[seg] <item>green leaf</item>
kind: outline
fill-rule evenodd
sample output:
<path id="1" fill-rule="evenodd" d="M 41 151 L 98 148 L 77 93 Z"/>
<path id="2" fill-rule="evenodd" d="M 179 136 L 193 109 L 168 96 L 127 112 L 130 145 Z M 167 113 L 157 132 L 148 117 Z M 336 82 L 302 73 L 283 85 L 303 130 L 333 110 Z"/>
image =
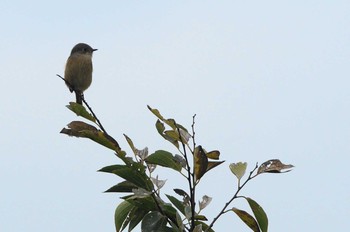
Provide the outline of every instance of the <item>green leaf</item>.
<path id="1" fill-rule="evenodd" d="M 139 208 L 135 207 L 133 211 L 130 213 L 129 218 L 130 216 L 130 221 L 128 231 L 132 231 L 141 221 L 148 212 L 149 211 L 142 209 L 144 208 Z"/>
<path id="2" fill-rule="evenodd" d="M 236 213 L 245 224 L 255 232 L 260 232 L 259 226 L 258 225 L 255 219 L 249 214 L 245 211 L 236 208 L 232 208 L 232 211 Z"/>
<path id="3" fill-rule="evenodd" d="M 66 107 L 75 113 L 76 113 L 77 116 L 80 116 L 84 118 L 93 122 L 96 122 L 95 117 L 94 119 L 93 115 L 88 112 L 87 111 L 83 105 L 74 102 L 70 102 Z"/>
<path id="4" fill-rule="evenodd" d="M 229 167 L 231 171 L 237 178 L 239 181 L 244 175 L 247 167 L 247 163 L 245 161 L 244 163 L 240 162 L 238 163 L 231 163 L 229 166 Z"/>
<path id="5" fill-rule="evenodd" d="M 126 180 L 132 183 L 141 188 L 145 189 L 149 191 L 152 191 L 153 184 L 152 183 L 148 176 L 138 168 L 136 164 L 132 165 L 134 166 L 118 165 L 113 165 L 105 167 L 99 170 L 101 172 L 113 173 Z"/>
<path id="6" fill-rule="evenodd" d="M 202 221 L 195 221 L 195 225 L 197 226 L 198 225 L 202 225 L 202 230 L 205 231 L 206 231 L 209 226 L 205 223 Z M 216 232 L 211 228 L 207 231 L 210 232 Z"/>
<path id="7" fill-rule="evenodd" d="M 167 222 L 166 217 L 161 214 L 161 213 L 154 211 L 152 212 L 150 212 L 144 216 L 144 217 L 141 224 L 141 229 L 142 231 L 153 232 L 157 232 L 157 231 L 161 232 L 166 231 L 166 226 Z"/>
<path id="8" fill-rule="evenodd" d="M 162 204 L 161 207 L 166 216 L 172 220 L 172 221 L 176 221 L 176 212 L 177 212 L 175 208 L 169 203 L 165 203 L 167 204 Z"/>
<path id="9" fill-rule="evenodd" d="M 171 141 L 179 141 L 180 138 L 178 132 L 173 130 L 166 130 L 168 131 L 164 131 L 165 137 L 166 135 L 168 139 L 169 137 Z"/>
<path id="10" fill-rule="evenodd" d="M 198 225 L 197 224 L 193 230 L 193 232 L 202 232 L 203 230 L 202 231 L 202 226 L 203 225 L 199 224 Z"/>
<path id="11" fill-rule="evenodd" d="M 171 153 L 163 150 L 159 150 L 154 153 L 148 156 L 145 161 L 148 163 L 153 164 L 159 165 L 165 167 L 173 169 L 180 172 L 182 168 L 181 164 L 179 163 Z"/>
<path id="12" fill-rule="evenodd" d="M 175 226 L 179 229 L 176 231 L 180 232 L 183 232 L 184 231 L 184 227 L 182 219 L 178 212 L 176 212 L 176 220 L 177 226 Z M 172 221 L 171 223 L 173 223 Z"/>
<path id="13" fill-rule="evenodd" d="M 264 210 L 263 209 L 257 202 L 250 198 L 246 197 L 245 199 L 247 200 L 254 214 L 255 218 L 256 218 L 262 232 L 267 232 L 268 230 L 268 218 Z"/>
<path id="14" fill-rule="evenodd" d="M 121 231 L 123 227 L 125 228 L 124 222 L 125 222 L 129 213 L 134 207 L 134 206 L 126 201 L 123 201 L 123 202 L 119 204 L 115 211 L 115 213 L 114 217 L 116 230 L 117 232 Z"/>
<path id="15" fill-rule="evenodd" d="M 183 202 L 174 197 L 170 195 L 168 195 L 166 194 L 167 197 L 174 206 L 185 216 L 185 214 L 184 207 L 185 207 Z"/>
<path id="16" fill-rule="evenodd" d="M 157 117 L 162 121 L 164 121 L 165 120 L 161 114 L 160 114 L 159 110 L 155 109 L 153 109 L 148 105 L 147 104 L 148 109 Z"/>
<path id="17" fill-rule="evenodd" d="M 132 196 L 123 197 L 121 198 L 127 200 L 127 201 L 135 206 L 135 207 L 144 209 L 145 210 L 149 211 L 153 211 L 158 209 L 158 207 L 154 200 L 151 196 L 137 197 L 134 196 L 136 195 L 130 195 Z"/>
<path id="18" fill-rule="evenodd" d="M 157 118 L 156 124 L 156 128 L 159 134 L 163 135 L 163 133 L 165 129 L 165 127 L 163 123 L 158 119 Z"/>
<path id="19" fill-rule="evenodd" d="M 131 139 L 125 134 L 123 134 L 128 143 L 130 147 L 134 153 L 135 155 L 136 153 L 136 149 Z"/>
<path id="20" fill-rule="evenodd" d="M 209 221 L 208 220 L 204 215 L 195 215 L 195 220 L 205 221 Z"/>
<path id="21" fill-rule="evenodd" d="M 128 181 L 124 181 L 122 182 L 121 182 L 105 191 L 106 192 L 132 192 L 132 190 L 138 188 L 136 185 Z"/>

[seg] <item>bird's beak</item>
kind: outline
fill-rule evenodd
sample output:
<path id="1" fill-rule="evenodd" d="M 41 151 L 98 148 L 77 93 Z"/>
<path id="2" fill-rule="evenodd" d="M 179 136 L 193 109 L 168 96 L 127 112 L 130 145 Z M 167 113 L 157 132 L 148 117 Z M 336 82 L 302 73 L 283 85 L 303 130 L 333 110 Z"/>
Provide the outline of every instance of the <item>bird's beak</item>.
<path id="1" fill-rule="evenodd" d="M 97 49 L 93 49 L 93 52 L 99 50 Z"/>

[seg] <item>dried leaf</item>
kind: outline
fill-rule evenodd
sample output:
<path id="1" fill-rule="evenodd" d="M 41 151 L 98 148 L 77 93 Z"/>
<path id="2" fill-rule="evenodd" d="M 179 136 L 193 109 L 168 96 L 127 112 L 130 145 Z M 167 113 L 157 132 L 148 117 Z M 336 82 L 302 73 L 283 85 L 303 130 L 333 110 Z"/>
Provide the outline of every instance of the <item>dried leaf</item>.
<path id="1" fill-rule="evenodd" d="M 167 180 L 160 180 L 159 181 L 158 176 L 157 174 L 156 178 L 151 177 L 151 180 L 153 184 L 158 188 L 156 189 L 160 189 L 165 185 L 166 181 Z"/>
<path id="2" fill-rule="evenodd" d="M 200 210 L 204 209 L 205 207 L 209 205 L 212 199 L 212 198 L 206 195 L 205 194 L 202 198 L 202 201 L 199 201 L 199 206 Z"/>
<path id="3" fill-rule="evenodd" d="M 195 149 L 194 154 L 194 167 L 195 181 L 198 181 L 204 175 L 207 170 L 208 164 L 208 159 L 204 151 L 201 146 L 199 146 Z"/>
<path id="4" fill-rule="evenodd" d="M 207 172 L 212 169 L 216 167 L 226 161 L 218 161 L 216 162 L 212 161 L 208 161 L 207 170 L 206 169 Z"/>
<path id="5" fill-rule="evenodd" d="M 220 152 L 217 150 L 213 150 L 215 151 L 211 151 L 206 154 L 209 159 L 211 159 L 218 160 L 220 155 Z"/>
<path id="6" fill-rule="evenodd" d="M 84 122 L 80 121 L 73 121 L 66 126 L 69 128 L 64 128 L 59 132 L 65 134 L 66 134 L 70 136 L 80 137 L 84 138 L 88 138 L 94 141 L 115 151 L 119 154 L 122 154 L 122 152 L 119 146 L 119 145 L 112 137 L 93 126 Z"/>
<path id="7" fill-rule="evenodd" d="M 292 170 L 286 170 L 284 169 L 289 169 L 294 167 L 293 165 L 289 164 L 287 165 L 282 163 L 280 160 L 276 159 L 272 159 L 270 160 L 269 160 L 260 165 L 257 172 L 258 174 L 265 173 L 283 173 L 291 171 Z"/>

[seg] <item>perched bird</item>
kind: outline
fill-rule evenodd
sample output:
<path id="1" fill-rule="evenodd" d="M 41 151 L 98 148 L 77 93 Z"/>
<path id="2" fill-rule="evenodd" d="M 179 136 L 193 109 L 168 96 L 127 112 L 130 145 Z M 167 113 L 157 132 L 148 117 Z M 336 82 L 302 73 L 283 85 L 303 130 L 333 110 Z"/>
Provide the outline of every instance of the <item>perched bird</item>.
<path id="1" fill-rule="evenodd" d="M 75 45 L 71 51 L 71 53 L 67 60 L 67 64 L 66 62 L 64 77 L 66 84 L 71 92 L 75 91 L 76 97 L 76 103 L 82 104 L 83 93 L 90 85 L 92 81 L 92 73 L 93 69 L 92 60 L 92 53 L 98 49 L 94 49 L 87 44 L 83 43 L 78 43 L 80 44 Z"/>

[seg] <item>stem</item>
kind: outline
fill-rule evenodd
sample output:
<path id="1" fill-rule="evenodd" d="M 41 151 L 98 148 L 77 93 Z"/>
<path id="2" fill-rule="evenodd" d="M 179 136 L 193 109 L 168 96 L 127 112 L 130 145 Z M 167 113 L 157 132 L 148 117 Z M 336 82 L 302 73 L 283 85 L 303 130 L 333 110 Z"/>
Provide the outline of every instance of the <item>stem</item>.
<path id="1" fill-rule="evenodd" d="M 258 175 L 256 175 L 252 176 L 254 171 L 258 168 L 258 164 L 256 164 L 255 168 L 251 171 L 246 181 L 240 186 L 238 186 L 238 188 L 236 192 L 232 198 L 227 202 L 223 208 L 219 213 L 213 220 L 212 222 L 205 231 L 206 232 L 207 232 L 212 228 L 214 224 L 219 218 L 223 213 L 225 213 L 226 208 L 230 205 L 233 200 L 237 198 L 237 196 L 240 191 L 247 183 L 249 181 L 255 177 Z"/>
<path id="2" fill-rule="evenodd" d="M 175 121 L 175 126 L 176 126 L 183 149 L 184 152 L 183 153 L 186 163 L 187 169 L 187 178 L 189 185 L 190 191 L 190 195 L 191 213 L 191 222 L 190 231 L 193 231 L 195 226 L 195 222 L 194 218 L 195 212 L 195 193 L 194 176 L 191 172 L 191 169 L 188 160 L 185 143 L 183 141 L 181 135 L 180 130 Z"/>

